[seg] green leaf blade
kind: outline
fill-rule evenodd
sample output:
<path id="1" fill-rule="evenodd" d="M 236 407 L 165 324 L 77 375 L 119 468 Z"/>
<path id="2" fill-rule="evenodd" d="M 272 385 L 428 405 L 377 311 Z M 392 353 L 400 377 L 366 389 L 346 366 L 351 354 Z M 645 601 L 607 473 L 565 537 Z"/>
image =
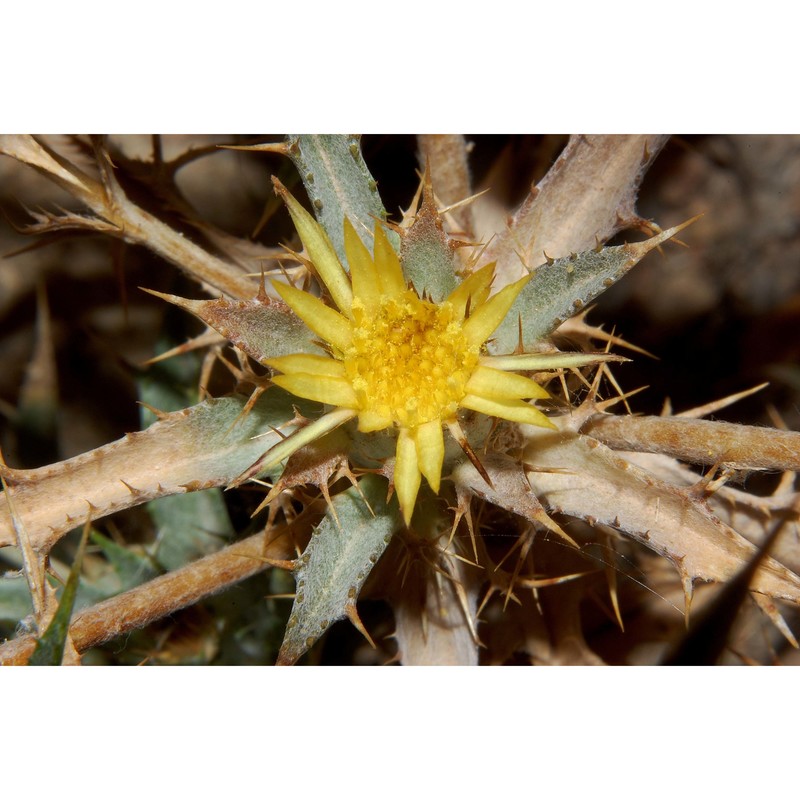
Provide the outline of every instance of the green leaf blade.
<path id="1" fill-rule="evenodd" d="M 524 350 L 532 349 L 535 344 L 548 336 L 564 321 L 574 315 L 622 277 L 648 253 L 695 221 L 696 217 L 642 242 L 585 251 L 538 267 L 495 333 L 489 349 L 492 353 L 509 353 L 519 345 L 519 320 L 521 319 Z"/>
<path id="2" fill-rule="evenodd" d="M 58 666 L 62 664 L 73 609 L 80 581 L 81 567 L 90 529 L 89 523 L 84 528 L 79 547 L 57 609 L 47 629 L 37 642 L 36 647 L 29 661 L 30 666 Z"/>
<path id="3" fill-rule="evenodd" d="M 371 237 L 366 233 L 372 231 L 375 219 L 386 219 L 386 212 L 374 180 L 362 156 L 359 137 L 350 135 L 299 135 L 288 137 L 289 155 L 299 172 L 316 217 L 327 233 L 342 264 L 347 265 L 344 243 L 343 219 L 348 217 L 367 246 L 372 253 Z M 389 237 L 395 247 L 399 244 L 397 235 L 390 232 Z"/>
<path id="4" fill-rule="evenodd" d="M 323 521 L 315 531 L 307 548 L 295 565 L 296 595 L 278 660 L 278 664 L 294 664 L 333 623 L 355 610 L 356 599 L 368 575 L 386 548 L 393 534 L 401 524 L 401 518 L 395 503 L 389 508 L 385 502 L 386 484 L 378 477 L 367 475 L 358 484 L 363 496 L 354 488 L 337 495 Z"/>
<path id="5" fill-rule="evenodd" d="M 427 294 L 437 303 L 443 301 L 457 287 L 456 269 L 460 266 L 448 241 L 430 189 L 426 186 L 422 205 L 412 225 L 403 238 L 401 249 L 401 261 L 406 279 L 412 283 L 420 296 Z"/>

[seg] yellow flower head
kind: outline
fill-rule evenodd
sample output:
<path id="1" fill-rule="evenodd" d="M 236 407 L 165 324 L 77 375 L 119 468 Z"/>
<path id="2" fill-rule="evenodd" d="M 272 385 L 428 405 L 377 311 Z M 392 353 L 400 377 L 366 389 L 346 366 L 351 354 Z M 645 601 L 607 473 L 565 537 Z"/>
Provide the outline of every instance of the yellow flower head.
<path id="1" fill-rule="evenodd" d="M 272 466 L 304 445 L 356 416 L 360 431 L 368 432 L 394 427 L 399 430 L 393 483 L 407 525 L 410 521 L 423 474 L 435 493 L 439 491 L 444 452 L 443 425 L 464 442 L 457 418 L 459 408 L 470 409 L 506 420 L 554 428 L 548 417 L 525 400 L 547 398 L 547 392 L 532 379 L 508 371 L 525 368 L 524 362 L 514 357 L 493 357 L 482 354 L 483 346 L 506 315 L 529 277 L 524 278 L 489 297 L 494 265 L 488 265 L 466 278 L 443 302 L 437 304 L 421 297 L 408 286 L 398 257 L 380 224 L 375 224 L 372 256 L 347 218 L 344 222 L 345 251 L 351 274 L 344 270 L 324 230 L 277 181 L 278 192 L 283 196 L 308 255 L 336 308 L 308 293 L 282 283 L 274 286 L 282 298 L 313 332 L 328 344 L 329 355 L 296 354 L 270 359 L 266 363 L 279 373 L 272 381 L 294 395 L 338 407 L 275 447 L 261 468 Z"/>

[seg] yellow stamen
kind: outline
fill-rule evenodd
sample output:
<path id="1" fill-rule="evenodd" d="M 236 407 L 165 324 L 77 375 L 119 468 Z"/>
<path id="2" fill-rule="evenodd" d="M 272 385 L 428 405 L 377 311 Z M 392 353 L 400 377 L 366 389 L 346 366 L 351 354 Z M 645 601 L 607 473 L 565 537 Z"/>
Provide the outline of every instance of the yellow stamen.
<path id="1" fill-rule="evenodd" d="M 454 417 L 478 358 L 478 348 L 468 346 L 459 323 L 453 319 L 453 308 L 447 303 L 438 305 L 422 300 L 410 289 L 398 296 L 382 297 L 380 306 L 372 316 L 356 312 L 352 335 L 352 346 L 345 350 L 343 359 L 347 376 L 360 398 L 360 409 L 390 418 L 400 426 L 411 427 Z"/>

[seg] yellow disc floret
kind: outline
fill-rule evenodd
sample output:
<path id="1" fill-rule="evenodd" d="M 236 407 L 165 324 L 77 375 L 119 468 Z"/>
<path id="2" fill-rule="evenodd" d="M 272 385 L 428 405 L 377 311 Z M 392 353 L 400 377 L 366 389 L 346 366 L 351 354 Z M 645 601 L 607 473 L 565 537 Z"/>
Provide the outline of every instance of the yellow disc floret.
<path id="1" fill-rule="evenodd" d="M 455 318 L 455 310 L 450 303 L 435 304 L 421 299 L 410 289 L 398 296 L 381 298 L 376 313 L 369 314 L 357 300 L 353 304 L 352 344 L 344 353 L 343 361 L 347 377 L 356 393 L 360 411 L 372 413 L 362 423 L 361 428 L 373 429 L 393 423 L 402 427 L 413 427 L 436 420 L 440 421 L 454 418 L 460 403 L 466 393 L 466 386 L 478 362 L 478 347 L 469 345 L 463 333 L 463 321 Z"/>

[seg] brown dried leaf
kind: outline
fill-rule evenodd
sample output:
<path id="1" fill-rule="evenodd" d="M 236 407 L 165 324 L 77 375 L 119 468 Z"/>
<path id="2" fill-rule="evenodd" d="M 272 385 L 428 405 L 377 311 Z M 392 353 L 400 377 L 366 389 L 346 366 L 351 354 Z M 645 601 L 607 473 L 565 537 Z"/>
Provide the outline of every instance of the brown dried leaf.
<path id="1" fill-rule="evenodd" d="M 478 664 L 478 648 L 474 633 L 477 623 L 476 614 L 478 594 L 482 580 L 480 571 L 444 553 L 439 560 L 440 572 L 420 564 L 413 568 L 401 589 L 393 594 L 390 600 L 395 616 L 398 657 L 403 665 L 432 666 L 474 666 Z"/>
<path id="2" fill-rule="evenodd" d="M 115 178 L 112 166 L 106 153 L 98 147 L 97 158 L 103 181 L 99 182 L 87 176 L 76 167 L 31 136 L 0 136 L 0 152 L 32 166 L 83 202 L 100 218 L 110 224 L 109 232 L 114 232 L 127 242 L 146 246 L 199 281 L 231 296 L 242 299 L 251 297 L 256 290 L 252 281 L 244 276 L 240 268 L 213 256 L 191 241 L 130 201 Z"/>
<path id="3" fill-rule="evenodd" d="M 145 289 L 149 293 L 161 298 L 191 313 L 216 330 L 236 346 L 261 364 L 267 359 L 295 353 L 324 354 L 324 350 L 312 343 L 309 329 L 288 307 L 284 302 L 262 295 L 246 301 L 232 301 L 222 298 L 215 300 L 193 300 Z"/>
<path id="4" fill-rule="evenodd" d="M 512 282 L 525 274 L 525 265 L 532 269 L 546 261 L 545 253 L 553 259 L 592 248 L 598 239 L 603 242 L 636 219 L 634 206 L 640 183 L 650 164 L 667 140 L 667 136 L 633 135 L 629 136 L 611 135 L 575 136 L 571 137 L 568 145 L 548 173 L 516 213 L 508 229 L 496 237 L 484 253 L 483 262 L 497 261 L 498 286 Z"/>
<path id="5" fill-rule="evenodd" d="M 563 429 L 556 433 L 525 427 L 528 442 L 524 457 L 526 463 L 536 469 L 527 476 L 535 492 L 550 509 L 593 522 L 601 522 L 623 531 L 674 562 L 685 580 L 728 581 L 755 555 L 755 547 L 714 515 L 709 508 L 690 491 L 679 489 L 664 482 L 616 454 L 595 439 L 569 431 L 570 419 L 552 418 Z M 774 597 L 800 602 L 800 578 L 773 559 L 767 559 L 751 584 L 753 590 Z"/>
<path id="6" fill-rule="evenodd" d="M 271 561 L 287 558 L 293 551 L 294 539 L 289 529 L 300 522 L 300 518 L 291 525 L 283 525 L 255 535 L 219 551 L 88 608 L 75 615 L 69 630 L 70 637 L 77 651 L 81 652 L 148 624 L 268 568 Z M 35 648 L 36 640 L 34 636 L 23 636 L 0 645 L 0 665 L 25 664 Z M 311 507 L 305 512 L 312 516 L 318 512 L 317 508 Z"/>

